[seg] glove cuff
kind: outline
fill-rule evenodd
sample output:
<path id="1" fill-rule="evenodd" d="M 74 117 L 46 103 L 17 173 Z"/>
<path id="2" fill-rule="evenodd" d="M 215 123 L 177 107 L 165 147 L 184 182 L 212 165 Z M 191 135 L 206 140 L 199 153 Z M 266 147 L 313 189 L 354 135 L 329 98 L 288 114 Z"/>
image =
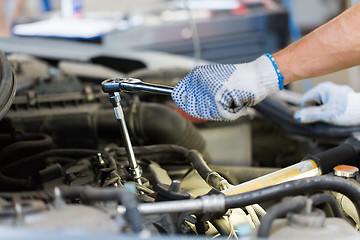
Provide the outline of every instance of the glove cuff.
<path id="1" fill-rule="evenodd" d="M 284 78 L 285 77 L 281 75 L 279 68 L 278 68 L 274 58 L 271 56 L 272 55 L 268 53 L 264 54 L 270 59 L 275 70 L 277 74 L 278 78 L 278 85 L 280 90 L 283 90 L 284 88 L 283 82 Z"/>
<path id="2" fill-rule="evenodd" d="M 255 103 L 259 102 L 269 95 L 283 89 L 283 81 L 284 77 L 280 73 L 273 58 L 270 54 L 266 54 L 261 56 L 252 63 L 258 76 L 258 84 L 257 88 L 258 93 L 257 94 L 259 98 Z"/>

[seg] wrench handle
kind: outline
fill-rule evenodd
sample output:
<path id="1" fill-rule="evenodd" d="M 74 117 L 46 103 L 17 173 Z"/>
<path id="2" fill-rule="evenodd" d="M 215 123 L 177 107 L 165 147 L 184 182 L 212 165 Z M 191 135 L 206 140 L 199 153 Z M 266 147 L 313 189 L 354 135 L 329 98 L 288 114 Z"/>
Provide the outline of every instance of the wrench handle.
<path id="1" fill-rule="evenodd" d="M 147 83 L 140 81 L 142 80 L 131 78 L 114 78 L 112 79 L 108 79 L 102 82 L 102 90 L 107 93 L 126 91 L 129 92 L 138 91 L 151 92 L 149 93 L 162 94 L 171 95 L 172 91 L 173 91 L 173 87 L 161 85 Z"/>

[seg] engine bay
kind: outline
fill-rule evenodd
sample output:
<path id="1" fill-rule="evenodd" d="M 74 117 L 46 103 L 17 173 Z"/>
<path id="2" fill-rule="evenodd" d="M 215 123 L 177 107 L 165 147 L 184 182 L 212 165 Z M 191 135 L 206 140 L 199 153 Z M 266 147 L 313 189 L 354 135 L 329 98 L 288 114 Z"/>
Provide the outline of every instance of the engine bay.
<path id="1" fill-rule="evenodd" d="M 144 238 L 175 237 L 239 238 L 307 239 L 311 237 L 329 239 L 353 239 L 359 236 L 360 195 L 358 161 L 359 150 L 358 127 L 337 127 L 325 124 L 302 125 L 293 120 L 291 113 L 298 106 L 292 92 L 267 99 L 251 111 L 250 115 L 231 122 L 208 122 L 192 118 L 180 110 L 172 101 L 170 96 L 140 91 L 136 92 L 120 91 L 113 95 L 104 92 L 101 83 L 108 78 L 114 77 L 123 79 L 136 78 L 148 83 L 173 86 L 190 70 L 186 67 L 170 68 L 146 68 L 142 64 L 116 69 L 99 62 L 78 62 L 61 59 L 54 61 L 27 55 L 9 54 L 1 55 L 0 154 L 0 225 L 9 232 L 23 230 L 35 237 L 39 230 L 55 235 L 59 233 L 125 237 Z M 121 113 L 113 110 L 120 107 L 127 128 L 129 139 L 125 139 L 116 117 Z M 111 96 L 118 97 L 117 105 L 111 104 Z"/>

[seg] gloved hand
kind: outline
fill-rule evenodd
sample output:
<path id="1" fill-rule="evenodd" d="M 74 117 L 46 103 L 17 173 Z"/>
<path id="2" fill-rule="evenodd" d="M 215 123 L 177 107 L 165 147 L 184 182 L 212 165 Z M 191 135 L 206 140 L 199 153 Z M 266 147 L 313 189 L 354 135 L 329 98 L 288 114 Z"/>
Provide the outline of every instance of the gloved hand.
<path id="1" fill-rule="evenodd" d="M 270 54 L 266 54 L 252 62 L 244 64 L 207 65 L 195 67 L 191 72 L 176 85 L 173 91 L 172 96 L 175 102 L 185 111 L 192 116 L 198 118 L 212 120 L 233 120 L 241 116 L 246 114 L 246 107 L 253 106 L 270 94 L 275 92 L 283 88 L 283 78 L 280 74 L 273 59 Z"/>
<path id="2" fill-rule="evenodd" d="M 344 85 L 337 85 L 331 82 L 325 82 L 319 84 L 305 93 L 301 102 L 303 108 L 308 101 L 320 101 L 322 105 L 306 107 L 296 112 L 294 116 L 296 119 L 304 123 L 309 123 L 321 121 L 337 125 L 345 126 L 360 125 L 360 94 L 355 92 L 351 87 Z"/>

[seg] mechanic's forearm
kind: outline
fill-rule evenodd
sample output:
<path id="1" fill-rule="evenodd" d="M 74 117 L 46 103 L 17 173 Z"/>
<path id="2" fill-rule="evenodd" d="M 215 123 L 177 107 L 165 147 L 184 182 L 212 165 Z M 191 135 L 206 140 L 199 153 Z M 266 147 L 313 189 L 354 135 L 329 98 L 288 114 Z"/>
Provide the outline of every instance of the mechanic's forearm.
<path id="1" fill-rule="evenodd" d="M 272 54 L 281 73 L 285 77 L 284 85 L 297 80 L 319 76 L 333 72 L 360 64 L 360 4 L 357 4 L 329 22 L 320 27 L 298 41 L 290 45 L 284 49 L 274 54 Z"/>

